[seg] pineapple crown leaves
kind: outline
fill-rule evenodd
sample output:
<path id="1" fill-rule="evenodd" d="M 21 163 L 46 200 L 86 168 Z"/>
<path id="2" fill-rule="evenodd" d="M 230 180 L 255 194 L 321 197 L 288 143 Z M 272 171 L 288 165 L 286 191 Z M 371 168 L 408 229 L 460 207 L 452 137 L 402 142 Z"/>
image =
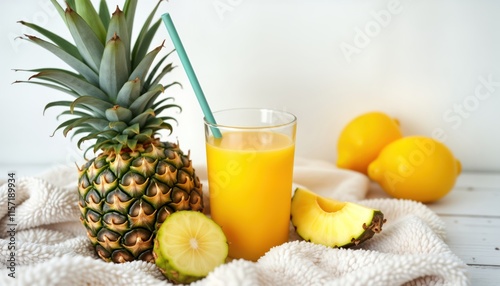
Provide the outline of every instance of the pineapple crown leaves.
<path id="1" fill-rule="evenodd" d="M 138 0 L 125 0 L 123 11 L 117 6 L 114 12 L 110 13 L 106 1 L 101 0 L 97 10 L 89 0 L 67 0 L 65 9 L 55 0 L 50 0 L 58 12 L 70 32 L 73 41 L 71 42 L 52 32 L 35 24 L 22 21 L 18 22 L 44 36 L 46 40 L 30 34 L 21 38 L 39 46 L 53 54 L 67 64 L 72 70 L 53 68 L 45 68 L 26 70 L 15 70 L 35 73 L 26 81 L 14 82 L 36 84 L 63 92 L 71 96 L 74 100 L 66 100 L 50 102 L 45 106 L 44 111 L 53 107 L 63 107 L 67 109 L 56 117 L 70 116 L 56 128 L 53 135 L 60 129 L 66 137 L 69 132 L 73 132 L 72 137 L 81 136 L 77 144 L 79 148 L 84 141 L 95 140 L 93 146 L 86 150 L 114 149 L 118 152 L 123 148 L 134 149 L 138 143 L 147 143 L 154 140 L 153 136 L 161 130 L 172 130 L 171 121 L 177 122 L 173 117 L 158 115 L 163 111 L 174 108 L 181 110 L 180 106 L 170 102 L 172 97 L 160 98 L 166 89 L 180 83 L 176 82 L 165 85 L 160 83 L 165 76 L 175 68 L 171 63 L 165 64 L 166 59 L 173 51 L 158 59 L 159 52 L 164 48 L 163 44 L 150 50 L 151 43 L 161 23 L 161 19 L 155 20 L 155 15 L 162 0 L 158 1 L 144 22 L 133 44 L 132 33 Z"/>

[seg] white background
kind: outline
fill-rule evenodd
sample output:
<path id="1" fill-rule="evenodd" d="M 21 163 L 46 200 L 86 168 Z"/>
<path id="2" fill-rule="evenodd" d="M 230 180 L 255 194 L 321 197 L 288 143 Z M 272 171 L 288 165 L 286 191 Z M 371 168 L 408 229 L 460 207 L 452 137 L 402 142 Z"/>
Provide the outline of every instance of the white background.
<path id="1" fill-rule="evenodd" d="M 336 162 L 336 142 L 341 129 L 349 120 L 364 112 L 379 110 L 399 119 L 404 135 L 439 136 L 461 161 L 465 170 L 486 171 L 500 171 L 500 14 L 500 2 L 484 0 L 476 1 L 405 1 L 249 0 L 171 0 L 162 4 L 157 16 L 170 12 L 213 110 L 237 107 L 268 107 L 287 110 L 298 116 L 297 156 Z M 65 95 L 40 86 L 24 84 L 10 84 L 16 80 L 26 80 L 31 73 L 11 71 L 15 68 L 24 69 L 64 65 L 54 55 L 16 37 L 25 33 L 35 34 L 15 22 L 21 20 L 37 23 L 62 35 L 69 35 L 49 0 L 26 0 L 22 1 L 3 1 L 1 6 L 0 132 L 0 166 L 4 168 L 21 168 L 81 162 L 81 155 L 69 138 L 64 138 L 60 132 L 50 136 L 58 124 L 55 118 L 61 110 L 49 110 L 42 116 L 44 105 L 50 101 L 67 99 Z M 203 115 L 178 59 L 175 55 L 170 58 L 180 67 L 166 81 L 181 81 L 183 89 L 177 87 L 167 90 L 165 96 L 174 96 L 183 109 L 177 116 L 179 123 L 172 136 L 163 138 L 180 142 L 182 149 L 190 152 L 195 164 L 204 164 Z M 139 1 L 138 25 L 142 22 L 156 1 Z M 160 45 L 165 38 L 165 53 L 173 49 L 163 24 L 153 45 Z M 122 5 L 123 1 L 109 1 L 113 5 Z M 485 80 L 493 83 L 485 86 Z"/>

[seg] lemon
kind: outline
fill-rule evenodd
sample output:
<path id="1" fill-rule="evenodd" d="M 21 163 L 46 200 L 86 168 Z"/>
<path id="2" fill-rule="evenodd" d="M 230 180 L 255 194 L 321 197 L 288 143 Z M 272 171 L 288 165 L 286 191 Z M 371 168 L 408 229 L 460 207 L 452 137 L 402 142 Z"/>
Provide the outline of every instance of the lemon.
<path id="1" fill-rule="evenodd" d="M 346 125 L 340 134 L 337 145 L 337 166 L 340 168 L 348 169 L 367 174 L 368 165 L 376 158 L 381 150 L 388 144 L 393 141 L 402 137 L 398 121 L 393 119 L 384 113 L 380 112 L 370 112 L 361 115 L 355 118 Z"/>
<path id="2" fill-rule="evenodd" d="M 369 177 L 374 181 L 379 183 L 382 188 L 390 195 L 397 198 L 408 199 L 424 202 L 432 202 L 440 199 L 450 192 L 454 185 L 457 177 L 461 171 L 461 166 L 460 161 L 456 159 L 450 150 L 442 143 L 434 139 L 422 136 L 411 136 L 399 139 L 389 144 L 382 150 L 377 158 L 369 165 L 368 172 Z"/>

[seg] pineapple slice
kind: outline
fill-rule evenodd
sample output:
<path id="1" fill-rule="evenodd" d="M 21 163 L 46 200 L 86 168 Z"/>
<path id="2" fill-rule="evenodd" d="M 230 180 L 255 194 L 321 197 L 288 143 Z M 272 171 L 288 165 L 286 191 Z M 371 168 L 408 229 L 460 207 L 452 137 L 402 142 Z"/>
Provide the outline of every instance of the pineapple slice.
<path id="1" fill-rule="evenodd" d="M 385 221 L 383 214 L 381 211 L 365 207 L 354 203 L 346 202 L 341 202 L 330 199 L 324 198 L 308 190 L 301 188 L 297 188 L 292 199 L 291 210 L 291 220 L 299 236 L 308 241 L 332 247 L 348 247 L 357 245 L 371 238 L 376 233 L 382 232 L 382 226 Z"/>
<path id="2" fill-rule="evenodd" d="M 228 247 L 227 240 L 220 226 L 201 212 L 185 210 L 187 211 L 179 211 L 169 215 L 159 229 L 154 244 L 153 254 L 155 258 L 155 262 L 162 272 L 171 282 L 183 284 L 187 284 L 205 277 L 210 272 L 218 266 L 225 263 L 228 253 Z"/>

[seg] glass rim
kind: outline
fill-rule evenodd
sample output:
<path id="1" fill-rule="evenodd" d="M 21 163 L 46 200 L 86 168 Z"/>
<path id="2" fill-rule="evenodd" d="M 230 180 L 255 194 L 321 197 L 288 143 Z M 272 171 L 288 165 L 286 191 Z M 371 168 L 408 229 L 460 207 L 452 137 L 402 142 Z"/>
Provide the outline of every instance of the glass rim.
<path id="1" fill-rule="evenodd" d="M 292 125 L 297 122 L 297 117 L 293 114 L 287 111 L 277 109 L 269 108 L 254 108 L 251 107 L 247 108 L 231 108 L 218 110 L 213 112 L 214 118 L 217 123 L 217 118 L 216 116 L 218 113 L 234 111 L 261 111 L 259 112 L 266 111 L 276 113 L 284 114 L 290 117 L 290 120 L 286 122 L 269 125 L 262 126 L 240 125 L 233 125 L 227 124 L 211 123 L 207 121 L 206 117 L 203 118 L 205 125 L 211 127 L 215 128 L 230 129 L 240 129 L 251 130 L 266 129 L 279 128 Z"/>

